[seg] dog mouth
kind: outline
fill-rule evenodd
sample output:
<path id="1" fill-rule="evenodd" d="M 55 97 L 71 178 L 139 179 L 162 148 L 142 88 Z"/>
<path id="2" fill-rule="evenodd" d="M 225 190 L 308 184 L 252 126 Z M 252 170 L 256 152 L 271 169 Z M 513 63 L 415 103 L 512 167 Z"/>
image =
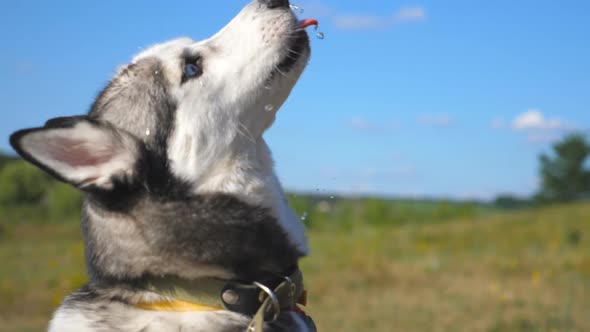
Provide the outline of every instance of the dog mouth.
<path id="1" fill-rule="evenodd" d="M 295 66 L 301 58 L 301 57 L 305 55 L 309 48 L 309 38 L 305 29 L 311 26 L 318 26 L 318 21 L 314 19 L 306 19 L 298 22 L 297 26 L 292 34 L 289 38 L 289 42 L 286 47 L 286 53 L 281 62 L 277 66 L 276 70 L 278 73 L 285 74 L 290 72 Z"/>

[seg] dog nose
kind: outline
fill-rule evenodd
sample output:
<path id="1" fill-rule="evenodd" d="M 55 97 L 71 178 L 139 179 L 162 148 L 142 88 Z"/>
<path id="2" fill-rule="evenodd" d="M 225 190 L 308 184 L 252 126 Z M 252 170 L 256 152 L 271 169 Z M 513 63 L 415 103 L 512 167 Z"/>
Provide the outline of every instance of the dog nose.
<path id="1" fill-rule="evenodd" d="M 281 7 L 288 7 L 289 5 L 289 0 L 259 0 L 260 3 L 270 9 Z"/>

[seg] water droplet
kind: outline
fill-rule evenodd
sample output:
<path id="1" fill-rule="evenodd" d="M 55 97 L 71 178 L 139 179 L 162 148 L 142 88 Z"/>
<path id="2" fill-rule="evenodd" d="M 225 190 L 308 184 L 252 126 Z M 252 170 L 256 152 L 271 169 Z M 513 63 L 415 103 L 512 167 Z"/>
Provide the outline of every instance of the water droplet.
<path id="1" fill-rule="evenodd" d="M 290 4 L 290 8 L 293 10 L 300 12 L 298 13 L 303 13 L 304 11 L 304 9 L 303 8 L 296 5 Z"/>
<path id="2" fill-rule="evenodd" d="M 275 106 L 271 104 L 267 104 L 265 107 L 265 111 L 270 112 L 274 111 L 275 107 Z"/>
<path id="3" fill-rule="evenodd" d="M 153 73 L 156 75 L 160 74 L 159 73 L 159 71 L 157 70 Z"/>
<path id="4" fill-rule="evenodd" d="M 308 217 L 308 213 L 306 212 L 304 212 L 300 219 L 302 220 L 300 221 L 306 221 Z"/>
<path id="5" fill-rule="evenodd" d="M 151 130 L 149 128 L 147 129 L 146 130 L 145 135 L 148 136 L 152 135 L 151 134 Z"/>
<path id="6" fill-rule="evenodd" d="M 315 25 L 316 37 L 317 35 L 318 39 L 323 39 L 321 40 L 325 39 L 325 34 L 322 32 L 320 32 L 318 31 L 319 27 L 318 25 Z"/>

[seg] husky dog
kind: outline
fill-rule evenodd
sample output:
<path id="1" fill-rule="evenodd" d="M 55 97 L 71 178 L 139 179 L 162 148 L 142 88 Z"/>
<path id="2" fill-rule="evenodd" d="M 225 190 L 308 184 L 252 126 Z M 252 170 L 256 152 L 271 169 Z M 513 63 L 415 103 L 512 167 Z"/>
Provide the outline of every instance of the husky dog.
<path id="1" fill-rule="evenodd" d="M 136 56 L 129 65 L 123 66 L 97 98 L 88 115 L 48 120 L 44 127 L 22 130 L 11 135 L 11 144 L 20 155 L 58 179 L 84 191 L 82 226 L 89 283 L 65 299 L 50 323 L 51 332 L 118 331 L 124 332 L 157 331 L 313 331 L 313 325 L 296 303 L 304 294 L 297 261 L 308 253 L 304 228 L 288 205 L 274 170 L 269 150 L 262 137 L 303 71 L 310 56 L 309 38 L 303 29 L 318 22 L 311 20 L 298 21 L 286 0 L 256 0 L 244 8 L 230 23 L 210 39 L 199 41 L 183 38 L 156 45 Z"/>

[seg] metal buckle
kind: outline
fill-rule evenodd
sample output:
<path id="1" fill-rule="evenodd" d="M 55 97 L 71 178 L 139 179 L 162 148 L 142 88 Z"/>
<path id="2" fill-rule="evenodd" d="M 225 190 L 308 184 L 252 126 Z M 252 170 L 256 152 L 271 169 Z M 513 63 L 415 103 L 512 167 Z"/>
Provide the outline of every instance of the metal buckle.
<path id="1" fill-rule="evenodd" d="M 296 287 L 297 287 L 291 278 L 287 276 L 283 276 L 283 279 L 288 283 L 289 291 L 289 296 L 292 303 L 291 305 L 295 305 L 295 301 L 296 301 L 295 297 Z"/>
<path id="2" fill-rule="evenodd" d="M 274 311 L 273 317 L 271 321 L 269 322 L 273 322 L 277 320 L 279 316 L 281 308 L 280 309 L 280 304 L 278 298 L 274 292 L 268 287 L 258 282 L 254 281 L 253 284 L 259 288 L 265 293 L 269 296 L 268 297 L 271 301 L 272 307 Z M 266 300 L 262 301 L 263 302 Z"/>

